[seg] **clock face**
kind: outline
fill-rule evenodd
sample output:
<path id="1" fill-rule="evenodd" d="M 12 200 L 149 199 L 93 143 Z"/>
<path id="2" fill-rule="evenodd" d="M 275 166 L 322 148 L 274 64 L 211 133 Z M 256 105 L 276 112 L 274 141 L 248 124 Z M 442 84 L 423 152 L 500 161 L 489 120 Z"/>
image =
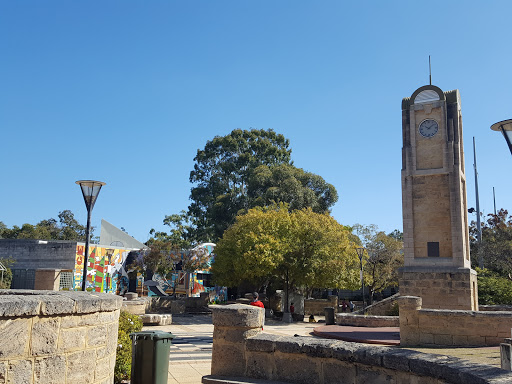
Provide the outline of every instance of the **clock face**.
<path id="1" fill-rule="evenodd" d="M 423 121 L 422 121 L 419 126 L 419 131 L 422 136 L 428 138 L 432 137 L 437 133 L 439 129 L 439 125 L 438 124 L 435 120 L 431 119 L 427 119 Z"/>

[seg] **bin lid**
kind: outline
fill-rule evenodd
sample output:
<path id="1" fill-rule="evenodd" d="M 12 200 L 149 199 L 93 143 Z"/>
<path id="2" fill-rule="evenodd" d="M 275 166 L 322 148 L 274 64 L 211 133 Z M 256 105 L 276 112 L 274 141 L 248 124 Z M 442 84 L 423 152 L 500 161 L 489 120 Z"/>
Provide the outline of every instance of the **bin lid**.
<path id="1" fill-rule="evenodd" d="M 129 335 L 132 340 L 136 339 L 137 340 L 143 339 L 146 340 L 148 339 L 153 340 L 164 340 L 168 339 L 172 340 L 175 336 L 171 333 L 170 332 L 158 331 L 139 331 L 141 332 L 136 332 L 132 333 Z"/>

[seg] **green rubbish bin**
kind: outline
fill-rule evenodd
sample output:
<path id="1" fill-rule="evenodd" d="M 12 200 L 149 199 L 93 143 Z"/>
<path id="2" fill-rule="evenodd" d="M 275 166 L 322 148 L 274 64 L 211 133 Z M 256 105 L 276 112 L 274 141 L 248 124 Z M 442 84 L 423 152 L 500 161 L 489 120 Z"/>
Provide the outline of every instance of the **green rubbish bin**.
<path id="1" fill-rule="evenodd" d="M 171 333 L 160 331 L 142 331 L 129 334 L 132 341 L 132 357 L 131 380 L 131 384 L 167 384 L 168 377 L 169 357 L 171 341 L 175 337 Z"/>

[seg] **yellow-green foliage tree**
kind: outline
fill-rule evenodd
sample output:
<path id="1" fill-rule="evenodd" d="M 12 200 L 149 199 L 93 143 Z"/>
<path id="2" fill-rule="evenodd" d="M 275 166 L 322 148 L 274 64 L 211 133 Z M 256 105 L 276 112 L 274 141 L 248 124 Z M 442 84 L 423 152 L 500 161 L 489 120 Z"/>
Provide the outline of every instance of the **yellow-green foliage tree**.
<path id="1" fill-rule="evenodd" d="M 350 240 L 350 231 L 329 215 L 314 213 L 310 208 L 289 212 L 286 205 L 270 208 L 256 208 L 249 210 L 247 214 L 238 216 L 235 223 L 225 232 L 221 240 L 217 243 L 215 260 L 212 266 L 212 272 L 218 284 L 235 287 L 245 281 L 249 281 L 257 285 L 270 278 L 279 278 L 291 289 L 295 287 L 320 288 L 356 288 L 358 283 L 358 259 L 354 249 L 355 245 Z"/>

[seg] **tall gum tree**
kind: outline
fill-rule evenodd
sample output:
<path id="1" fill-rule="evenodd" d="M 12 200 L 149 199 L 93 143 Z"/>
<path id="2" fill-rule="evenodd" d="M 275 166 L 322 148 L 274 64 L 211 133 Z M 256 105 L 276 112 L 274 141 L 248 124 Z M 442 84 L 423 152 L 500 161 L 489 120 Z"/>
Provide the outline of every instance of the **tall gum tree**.
<path id="1" fill-rule="evenodd" d="M 282 202 L 288 203 L 291 210 L 310 207 L 315 213 L 323 213 L 327 211 L 335 204 L 338 199 L 338 195 L 336 189 L 330 184 L 325 181 L 322 177 L 287 164 L 282 164 L 273 166 L 261 165 L 256 168 L 250 178 L 248 191 L 252 206 L 265 206 Z"/>
<path id="2" fill-rule="evenodd" d="M 207 142 L 204 149 L 197 152 L 194 168 L 190 174 L 190 182 L 196 185 L 191 190 L 190 197 L 192 201 L 189 207 L 189 215 L 197 219 L 197 237 L 213 241 L 221 237 L 225 229 L 234 222 L 235 217 L 240 210 L 249 208 L 247 185 L 249 177 L 255 168 L 260 165 L 291 164 L 289 140 L 272 130 L 245 130 L 237 129 L 225 136 L 217 136 L 212 140 Z"/>
<path id="3" fill-rule="evenodd" d="M 282 202 L 289 204 L 291 209 L 301 209 L 310 206 L 314 212 L 322 213 L 328 211 L 339 198 L 334 187 L 326 182 L 319 176 L 293 166 L 288 139 L 272 130 L 242 130 L 238 129 L 225 136 L 217 136 L 212 140 L 207 142 L 205 148 L 197 151 L 194 168 L 190 175 L 190 180 L 194 185 L 191 190 L 191 202 L 187 214 L 193 224 L 189 233 L 198 241 L 217 241 L 228 227 L 233 224 L 237 215 L 246 213 L 248 209 L 258 206 L 266 206 Z"/>

